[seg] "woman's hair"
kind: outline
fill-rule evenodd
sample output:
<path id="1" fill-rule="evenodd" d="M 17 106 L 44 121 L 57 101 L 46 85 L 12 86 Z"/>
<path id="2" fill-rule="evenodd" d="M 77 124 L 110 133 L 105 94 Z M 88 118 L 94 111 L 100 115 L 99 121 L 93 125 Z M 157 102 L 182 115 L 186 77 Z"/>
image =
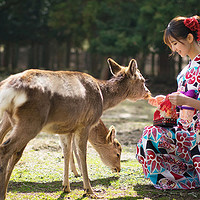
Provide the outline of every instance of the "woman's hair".
<path id="1" fill-rule="evenodd" d="M 190 18 L 178 16 L 171 20 L 164 32 L 163 41 L 164 39 L 165 44 L 166 44 L 171 48 L 170 40 L 169 40 L 171 36 L 172 37 L 178 41 L 180 42 L 180 39 L 186 39 L 188 34 L 191 33 L 193 36 L 195 41 L 198 41 L 200 36 L 200 17 L 196 15 Z M 193 26 L 194 23 L 196 23 L 196 25 L 195 30 L 189 26 L 188 25 L 187 21 L 188 22 L 189 20 L 189 25 L 191 21 Z"/>

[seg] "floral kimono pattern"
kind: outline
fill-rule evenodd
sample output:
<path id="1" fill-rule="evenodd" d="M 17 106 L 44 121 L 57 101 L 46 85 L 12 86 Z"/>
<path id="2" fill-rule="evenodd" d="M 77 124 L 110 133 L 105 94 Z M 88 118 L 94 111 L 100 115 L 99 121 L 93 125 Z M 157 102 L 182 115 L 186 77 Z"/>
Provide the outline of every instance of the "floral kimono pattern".
<path id="1" fill-rule="evenodd" d="M 199 141 L 200 123 L 200 115 L 199 111 L 196 111 L 193 117 L 193 120 L 189 122 L 180 118 L 177 121 L 177 125 L 173 127 L 169 127 L 149 126 L 145 127 L 142 136 L 139 141 L 137 145 L 136 156 L 137 159 L 142 165 L 145 178 L 149 178 L 157 189 L 191 189 L 195 188 L 200 187 L 200 145 Z M 197 96 L 197 99 L 200 100 L 200 53 L 184 68 L 177 78 L 178 87 L 178 91 L 182 92 L 186 92 L 190 90 L 194 90 Z"/>

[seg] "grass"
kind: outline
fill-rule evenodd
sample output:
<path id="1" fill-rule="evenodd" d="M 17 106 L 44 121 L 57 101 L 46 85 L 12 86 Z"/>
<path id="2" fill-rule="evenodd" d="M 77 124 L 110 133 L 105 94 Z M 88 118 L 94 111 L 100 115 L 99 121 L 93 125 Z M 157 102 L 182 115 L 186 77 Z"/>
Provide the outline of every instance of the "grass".
<path id="1" fill-rule="evenodd" d="M 136 143 L 140 137 L 142 130 L 145 125 L 151 124 L 152 120 L 153 109 L 144 101 L 140 101 L 135 103 L 125 102 L 115 108 L 104 113 L 103 120 L 109 127 L 111 124 L 115 125 L 118 131 L 117 136 L 118 140 L 121 142 L 123 149 L 121 161 L 121 172 L 118 174 L 112 173 L 110 169 L 103 164 L 95 150 L 88 143 L 88 148 L 87 159 L 89 175 L 92 187 L 97 195 L 102 199 L 119 200 L 134 200 L 138 199 L 153 200 L 181 200 L 185 199 L 189 200 L 196 199 L 200 199 L 200 192 L 198 189 L 192 190 L 181 190 L 161 191 L 154 188 L 149 180 L 143 178 L 143 174 L 141 166 L 135 158 L 135 151 Z M 38 200 L 44 199 L 45 200 L 56 200 L 72 199 L 70 200 L 93 199 L 84 196 L 82 177 L 75 178 L 71 171 L 70 175 L 71 193 L 67 194 L 62 192 L 63 159 L 61 150 L 59 146 L 58 137 L 55 135 L 48 135 L 45 133 L 41 133 L 29 143 L 21 159 L 14 169 L 10 180 L 8 189 L 7 200 L 27 200 L 31 199 Z"/>
<path id="2" fill-rule="evenodd" d="M 63 163 L 61 150 L 59 149 L 50 153 L 47 149 L 33 150 L 34 144 L 26 150 L 22 158 L 15 168 L 12 175 L 9 185 L 7 199 L 82 199 L 84 193 L 82 183 L 82 177 L 76 178 L 70 173 L 71 190 L 72 190 L 70 194 L 63 194 L 61 190 L 62 183 Z M 102 164 L 96 152 L 89 146 L 88 149 L 88 162 L 89 174 L 92 186 L 96 192 L 97 195 L 101 196 L 105 199 L 118 199 L 124 197 L 124 199 L 131 197 L 138 197 L 137 191 L 133 188 L 139 185 L 149 185 L 148 181 L 144 181 L 140 166 L 134 157 L 122 160 L 122 169 L 119 175 L 111 172 L 109 168 Z M 42 143 L 45 138 L 41 139 L 39 135 L 35 140 L 31 142 L 33 144 L 38 142 Z M 126 149 L 129 155 L 130 149 Z"/>

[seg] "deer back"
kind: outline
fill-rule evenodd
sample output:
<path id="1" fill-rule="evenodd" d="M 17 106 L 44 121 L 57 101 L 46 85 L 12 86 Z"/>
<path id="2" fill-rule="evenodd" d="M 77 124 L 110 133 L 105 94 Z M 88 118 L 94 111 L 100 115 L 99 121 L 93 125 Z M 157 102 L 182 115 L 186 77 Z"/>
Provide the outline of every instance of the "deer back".
<path id="1" fill-rule="evenodd" d="M 11 76 L 2 82 L 1 81 L 0 98 L 1 114 L 5 111 L 15 114 L 20 106 L 24 116 L 30 111 L 32 106 L 38 112 L 38 116 L 42 115 L 42 119 L 43 123 L 46 127 L 44 129 L 49 132 L 56 133 L 60 133 L 73 132 L 79 126 L 91 125 L 97 122 L 102 113 L 102 96 L 96 79 L 84 73 L 59 71 L 57 72 L 42 70 L 28 70 L 18 74 Z M 17 114 L 13 117 L 17 118 Z"/>

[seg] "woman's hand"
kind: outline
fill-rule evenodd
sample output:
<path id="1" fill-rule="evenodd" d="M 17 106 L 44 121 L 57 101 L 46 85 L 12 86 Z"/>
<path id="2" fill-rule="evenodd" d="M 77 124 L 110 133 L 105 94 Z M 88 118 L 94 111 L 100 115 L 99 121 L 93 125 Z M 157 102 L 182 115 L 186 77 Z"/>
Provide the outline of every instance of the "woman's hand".
<path id="1" fill-rule="evenodd" d="M 179 92 L 175 92 L 173 93 L 168 96 L 171 103 L 178 106 L 185 105 L 186 105 L 186 104 L 188 97 L 185 95 Z"/>
<path id="2" fill-rule="evenodd" d="M 161 101 L 162 101 L 166 98 L 165 97 L 164 95 L 158 95 L 155 97 L 150 98 L 148 102 L 150 105 L 158 107 L 160 105 Z"/>

